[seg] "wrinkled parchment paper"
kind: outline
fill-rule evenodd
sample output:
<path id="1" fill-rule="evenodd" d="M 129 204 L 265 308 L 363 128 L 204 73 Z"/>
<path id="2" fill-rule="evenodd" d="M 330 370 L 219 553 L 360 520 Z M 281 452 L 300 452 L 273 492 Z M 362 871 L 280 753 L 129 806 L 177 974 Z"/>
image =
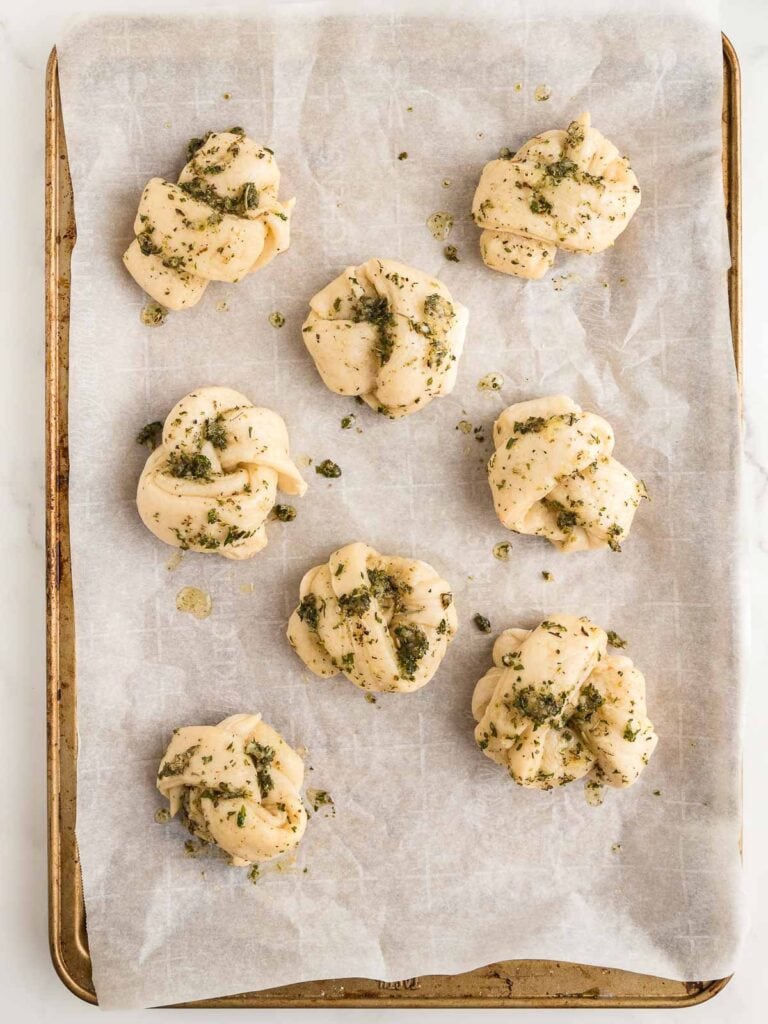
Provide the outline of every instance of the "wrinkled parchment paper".
<path id="1" fill-rule="evenodd" d="M 587 18 L 575 2 L 562 9 L 535 1 L 495 15 L 476 4 L 443 14 L 337 16 L 331 6 L 299 5 L 259 16 L 96 19 L 73 29 L 60 48 L 62 94 L 77 213 L 71 330 L 71 520 L 76 608 L 80 745 L 78 833 L 96 988 L 104 1007 L 160 1004 L 325 977 L 365 976 L 387 979 L 467 970 L 503 958 L 550 958 L 613 966 L 681 979 L 710 979 L 732 971 L 739 933 L 739 618 L 737 578 L 737 399 L 726 300 L 727 251 L 721 180 L 721 44 L 716 26 L 670 7 Z M 517 788 L 475 747 L 469 697 L 490 662 L 492 640 L 471 623 L 476 611 L 490 617 L 494 635 L 509 625 L 531 625 L 558 609 L 583 614 L 621 634 L 647 678 L 649 709 L 662 740 L 637 786 L 589 807 L 580 782 L 549 794 Z M 170 571 L 166 549 L 139 523 L 133 495 L 146 452 L 133 442 L 138 428 L 205 383 L 231 385 L 286 417 L 295 456 L 336 460 L 344 474 L 331 482 L 306 469 L 310 488 L 293 523 L 271 525 L 269 548 L 244 564 L 189 553 Z M 242 285 L 211 285 L 199 306 L 152 330 L 139 322 L 144 299 L 121 265 L 141 189 L 152 175 L 177 176 L 189 137 L 236 124 L 275 150 L 283 175 L 282 197 L 297 196 L 291 250 Z M 439 275 L 472 313 L 455 393 L 405 420 L 392 423 L 325 389 L 302 343 L 300 329 L 310 296 L 345 267 L 374 255 L 391 256 Z M 301 576 L 338 546 L 353 540 L 432 562 L 452 582 L 461 628 L 435 681 L 412 696 L 386 695 L 372 704 L 344 678 L 324 682 L 309 675 L 283 638 Z M 253 709 L 307 752 L 308 786 L 330 791 L 336 810 L 314 813 L 295 864 L 267 870 L 256 884 L 215 856 L 189 858 L 180 823 L 156 824 L 155 771 L 171 729 Z M 530 284 L 485 270 L 468 210 L 483 163 L 545 129 L 564 126 L 583 110 L 631 158 L 644 191 L 641 209 L 612 252 L 589 258 L 560 254 L 548 278 Z M 623 553 L 559 554 L 543 540 L 506 534 L 495 518 L 485 476 L 493 418 L 511 402 L 561 391 L 608 418 L 618 437 L 616 454 L 650 489 Z M 424 222 L 440 209 L 453 213 L 460 263 L 447 262 Z M 176 593 L 188 584 L 210 592 L 214 611 L 202 622 L 176 610 Z M 492 371 L 504 376 L 500 394 L 478 390 L 478 380 Z M 491 549 L 504 538 L 512 542 L 509 562 L 495 560 Z M 456 429 L 463 418 L 482 429 L 476 437 Z M 280 330 L 267 319 L 276 310 L 287 318 Z M 339 428 L 351 411 L 358 429 Z"/>

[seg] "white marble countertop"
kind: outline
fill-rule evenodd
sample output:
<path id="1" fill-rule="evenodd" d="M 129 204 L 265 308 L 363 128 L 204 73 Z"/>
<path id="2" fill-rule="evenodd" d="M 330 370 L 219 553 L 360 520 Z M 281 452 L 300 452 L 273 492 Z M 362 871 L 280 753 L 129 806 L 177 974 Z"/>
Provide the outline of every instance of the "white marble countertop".
<path id="1" fill-rule="evenodd" d="M 6 711 L 0 720 L 2 778 L 14 781 L 0 808 L 0 998 L 13 1022 L 47 1021 L 72 1022 L 95 1018 L 97 1010 L 76 1000 L 59 982 L 50 963 L 47 946 L 45 776 L 45 600 L 44 581 L 43 104 L 45 63 L 50 49 L 73 14 L 134 10 L 140 5 L 101 0 L 40 0 L 32 5 L 0 0 L 0 78 L 4 184 L 0 198 L 5 239 L 0 251 L 0 288 L 5 328 L 2 342 L 0 492 L 3 498 L 4 570 L 0 575 L 3 615 L 0 624 L 0 679 Z M 768 306 L 763 299 L 765 266 L 763 235 L 768 233 L 768 208 L 764 200 L 768 150 L 764 105 L 768 87 L 768 0 L 722 0 L 722 26 L 733 42 L 741 62 L 743 89 L 745 444 L 745 542 L 753 642 L 747 666 L 747 710 L 745 722 L 745 884 L 750 921 L 741 963 L 732 982 L 714 1000 L 684 1012 L 701 1022 L 737 1021 L 744 1024 L 764 1019 L 768 949 L 768 823 L 763 786 L 768 774 L 768 704 L 760 692 L 768 673 L 768 416 Z M 344 1021 L 367 1020 L 402 1021 L 416 1019 L 417 1011 L 345 1011 Z M 562 1012 L 496 1011 L 492 1020 L 563 1021 Z M 158 8 L 166 13 L 218 5 L 168 0 Z M 196 1012 L 195 1021 L 232 1017 L 237 1011 Z M 151 1021 L 178 1021 L 178 1012 L 152 1011 Z M 669 1020 L 670 1011 L 645 1011 L 641 1021 Z M 311 1011 L 313 1024 L 336 1019 L 334 1011 Z M 429 1020 L 465 1017 L 463 1011 L 434 1011 Z M 606 1021 L 605 1011 L 584 1011 L 578 1019 Z M 284 1011 L 279 1018 L 289 1024 L 310 1011 Z M 637 1017 L 632 1011 L 610 1013 L 611 1022 Z M 148 1011 L 126 1011 L 120 1019 L 136 1021 Z M 247 1019 L 267 1019 L 267 1012 L 252 1011 Z"/>

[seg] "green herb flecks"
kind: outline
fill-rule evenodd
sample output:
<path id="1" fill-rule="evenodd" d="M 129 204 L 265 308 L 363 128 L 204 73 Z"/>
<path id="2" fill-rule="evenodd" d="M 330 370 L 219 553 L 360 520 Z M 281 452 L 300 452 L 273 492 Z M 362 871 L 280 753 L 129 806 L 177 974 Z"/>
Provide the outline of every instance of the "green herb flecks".
<path id="1" fill-rule="evenodd" d="M 447 336 L 455 321 L 455 311 L 451 302 L 437 292 L 426 296 L 424 303 L 424 325 L 419 325 L 419 329 L 425 326 L 427 330 L 423 332 L 429 337 L 429 348 L 427 356 L 427 363 L 430 368 L 439 368 L 451 352 L 447 343 Z"/>
<path id="2" fill-rule="evenodd" d="M 237 195 L 233 196 L 229 195 L 223 196 L 219 195 L 214 186 L 202 177 L 197 176 L 188 181 L 181 182 L 178 187 L 193 199 L 211 208 L 221 218 L 225 213 L 243 217 L 250 210 L 258 206 L 258 193 L 253 182 L 244 184 Z"/>
<path id="3" fill-rule="evenodd" d="M 638 726 L 633 728 L 632 719 L 629 719 L 626 724 L 622 735 L 624 739 L 629 742 L 634 742 L 642 729 Z"/>
<path id="4" fill-rule="evenodd" d="M 491 632 L 491 623 L 488 618 L 480 613 L 476 613 L 473 618 L 473 621 L 477 629 L 481 632 L 487 634 Z"/>
<path id="5" fill-rule="evenodd" d="M 417 625 L 410 623 L 404 623 L 395 627 L 394 632 L 395 638 L 397 659 L 404 676 L 408 679 L 413 679 L 419 663 L 427 653 L 430 648 L 426 634 Z"/>
<path id="6" fill-rule="evenodd" d="M 297 613 L 300 619 L 312 630 L 317 630 L 319 623 L 320 613 L 324 610 L 325 602 L 319 602 L 315 594 L 309 593 L 301 600 L 297 609 Z"/>
<path id="7" fill-rule="evenodd" d="M 251 759 L 256 767 L 258 784 L 262 799 L 265 799 L 274 786 L 274 781 L 270 771 L 275 755 L 275 749 L 269 746 L 261 744 L 252 739 L 245 747 L 245 752 Z"/>
<path id="8" fill-rule="evenodd" d="M 164 761 L 156 777 L 160 780 L 168 777 L 181 775 L 185 772 L 190 763 L 191 759 L 199 748 L 199 744 L 196 744 L 177 754 L 171 759 Z"/>
<path id="9" fill-rule="evenodd" d="M 221 450 L 225 449 L 228 443 L 226 427 L 223 416 L 224 415 L 220 414 L 213 419 L 206 420 L 204 435 L 206 440 L 210 442 L 214 448 Z"/>
<path id="10" fill-rule="evenodd" d="M 536 728 L 554 719 L 560 714 L 566 699 L 562 696 L 558 698 L 551 691 L 544 689 L 538 689 L 531 684 L 518 691 L 512 702 L 512 707 L 531 720 Z"/>
<path id="11" fill-rule="evenodd" d="M 538 214 L 548 214 L 552 212 L 552 205 L 540 192 L 534 192 L 529 205 L 531 212 Z"/>
<path id="12" fill-rule="evenodd" d="M 348 617 L 355 617 L 360 616 L 366 612 L 370 607 L 372 598 L 370 588 L 362 586 L 355 588 L 347 594 L 342 594 L 338 599 L 339 606 L 343 614 Z"/>
<path id="13" fill-rule="evenodd" d="M 364 322 L 372 324 L 377 329 L 377 339 L 375 350 L 381 365 L 385 365 L 391 357 L 395 341 L 394 329 L 395 325 L 395 319 L 386 296 L 373 296 L 363 295 L 358 298 L 353 307 L 353 322 L 358 323 Z"/>
<path id="14" fill-rule="evenodd" d="M 152 231 L 146 230 L 137 235 L 136 237 L 141 253 L 146 256 L 155 255 L 160 254 L 162 250 L 160 246 L 155 243 L 152 238 Z"/>
<path id="15" fill-rule="evenodd" d="M 169 453 L 167 461 L 167 470 L 172 476 L 182 479 L 194 479 L 200 481 L 211 481 L 212 465 L 208 457 L 200 452 L 192 453 L 174 450 Z"/>
<path id="16" fill-rule="evenodd" d="M 514 433 L 519 434 L 525 434 L 535 432 L 539 432 L 547 425 L 547 419 L 543 417 L 530 417 L 523 421 L 515 421 L 513 428 Z"/>
<path id="17" fill-rule="evenodd" d="M 579 698 L 577 709 L 577 713 L 582 717 L 589 720 L 594 712 L 604 704 L 604 698 L 592 683 L 587 683 L 582 689 Z"/>

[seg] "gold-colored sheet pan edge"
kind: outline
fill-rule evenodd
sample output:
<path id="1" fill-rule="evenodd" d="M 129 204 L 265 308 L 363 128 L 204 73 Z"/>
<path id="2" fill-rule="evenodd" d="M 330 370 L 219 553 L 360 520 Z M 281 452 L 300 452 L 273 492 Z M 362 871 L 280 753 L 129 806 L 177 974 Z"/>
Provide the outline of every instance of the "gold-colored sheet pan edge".
<path id="1" fill-rule="evenodd" d="M 46 75 L 45 275 L 46 279 L 46 464 L 48 809 L 49 933 L 52 962 L 64 985 L 85 1002 L 95 1003 L 75 831 L 77 754 L 74 617 L 69 544 L 68 503 L 68 435 L 67 430 L 70 263 L 76 235 L 73 202 L 59 92 L 56 48 L 49 57 Z M 255 1008 L 316 1007 L 500 1008 L 599 1007 L 627 1008 L 680 1007 L 702 1003 L 722 990 L 730 978 L 698 982 L 682 982 L 613 969 L 553 961 L 521 960 L 497 963 L 457 976 L 427 976 L 391 983 L 362 979 L 305 982 L 268 990 L 202 1000 L 182 1006 Z M 728 283 L 734 354 L 740 391 L 742 379 L 741 267 L 741 149 L 740 72 L 736 52 L 723 34 L 724 89 L 723 96 L 723 172 L 731 255 Z"/>

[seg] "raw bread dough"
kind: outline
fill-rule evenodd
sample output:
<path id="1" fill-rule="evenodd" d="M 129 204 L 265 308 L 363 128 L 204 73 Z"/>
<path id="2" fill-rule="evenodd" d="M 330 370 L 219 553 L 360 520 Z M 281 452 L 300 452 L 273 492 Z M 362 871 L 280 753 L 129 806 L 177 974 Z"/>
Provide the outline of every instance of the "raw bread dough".
<path id="1" fill-rule="evenodd" d="M 290 617 L 287 636 L 303 661 L 317 676 L 332 677 L 341 672 L 354 684 L 368 691 L 411 692 L 425 685 L 434 676 L 459 625 L 450 586 L 427 562 L 381 555 L 364 543 L 356 542 L 335 551 L 327 563 L 309 570 L 300 584 L 300 604 Z"/>
<path id="2" fill-rule="evenodd" d="M 307 486 L 290 458 L 288 435 L 284 421 L 275 411 L 254 406 L 245 395 L 225 387 L 205 387 L 184 397 L 169 413 L 163 429 L 162 443 L 148 458 L 138 484 L 137 507 L 144 524 L 166 544 L 201 552 L 214 552 L 232 559 L 250 558 L 267 545 L 266 520 L 274 506 L 277 488 L 290 495 L 304 495 Z"/>
<path id="3" fill-rule="evenodd" d="M 540 279 L 553 264 L 557 248 L 584 253 L 600 252 L 612 245 L 627 225 L 641 203 L 640 187 L 627 159 L 598 131 L 591 126 L 589 113 L 584 113 L 565 130 L 550 130 L 531 139 L 511 157 L 493 160 L 484 167 L 473 202 L 472 213 L 475 221 L 483 230 L 480 241 L 482 258 L 488 266 L 501 272 L 531 279 Z"/>
<path id="4" fill-rule="evenodd" d="M 161 178 L 152 178 L 143 192 L 134 226 L 135 238 L 124 255 L 124 264 L 139 285 L 157 302 L 173 311 L 196 305 L 210 280 L 236 282 L 269 262 L 290 244 L 290 218 L 295 199 L 282 204 L 277 198 L 280 174 L 272 151 L 253 142 L 239 128 L 224 132 L 211 132 L 202 140 L 194 140 L 190 145 L 191 158 L 182 171 L 177 185 Z"/>
<path id="5" fill-rule="evenodd" d="M 276 731 L 262 721 L 260 714 L 240 714 L 229 717 L 215 726 L 190 726 L 175 730 L 158 770 L 157 789 L 169 799 L 171 817 L 183 809 L 192 833 L 205 842 L 216 844 L 230 856 L 233 864 L 239 866 L 270 860 L 296 848 L 305 832 L 307 817 L 299 792 L 303 782 L 304 766 L 301 758 Z"/>
<path id="6" fill-rule="evenodd" d="M 350 267 L 310 300 L 310 313 L 303 327 L 303 339 L 327 388 L 339 394 L 361 396 L 370 407 L 393 418 L 405 416 L 426 406 L 434 398 L 450 393 L 454 386 L 468 320 L 468 310 L 453 299 L 445 285 L 427 273 L 388 259 L 371 259 L 358 267 Z"/>
<path id="7" fill-rule="evenodd" d="M 646 711 L 645 679 L 628 657 L 607 655 L 607 634 L 587 619 L 558 613 L 533 630 L 507 629 L 496 640 L 493 651 L 494 666 L 477 682 L 471 706 L 476 723 L 475 738 L 485 755 L 507 768 L 512 779 L 520 785 L 548 789 L 579 779 L 591 772 L 594 779 L 613 787 L 626 787 L 636 782 L 659 741 Z"/>
<path id="8" fill-rule="evenodd" d="M 629 534 L 636 508 L 647 494 L 644 485 L 611 456 L 614 446 L 613 431 L 607 422 L 595 414 L 583 412 L 577 404 L 565 396 L 553 396 L 511 405 L 501 414 L 494 424 L 494 452 L 488 463 L 489 482 L 497 514 L 503 525 L 519 533 L 545 536 L 560 550 L 571 551 L 608 547 L 618 551 Z"/>

